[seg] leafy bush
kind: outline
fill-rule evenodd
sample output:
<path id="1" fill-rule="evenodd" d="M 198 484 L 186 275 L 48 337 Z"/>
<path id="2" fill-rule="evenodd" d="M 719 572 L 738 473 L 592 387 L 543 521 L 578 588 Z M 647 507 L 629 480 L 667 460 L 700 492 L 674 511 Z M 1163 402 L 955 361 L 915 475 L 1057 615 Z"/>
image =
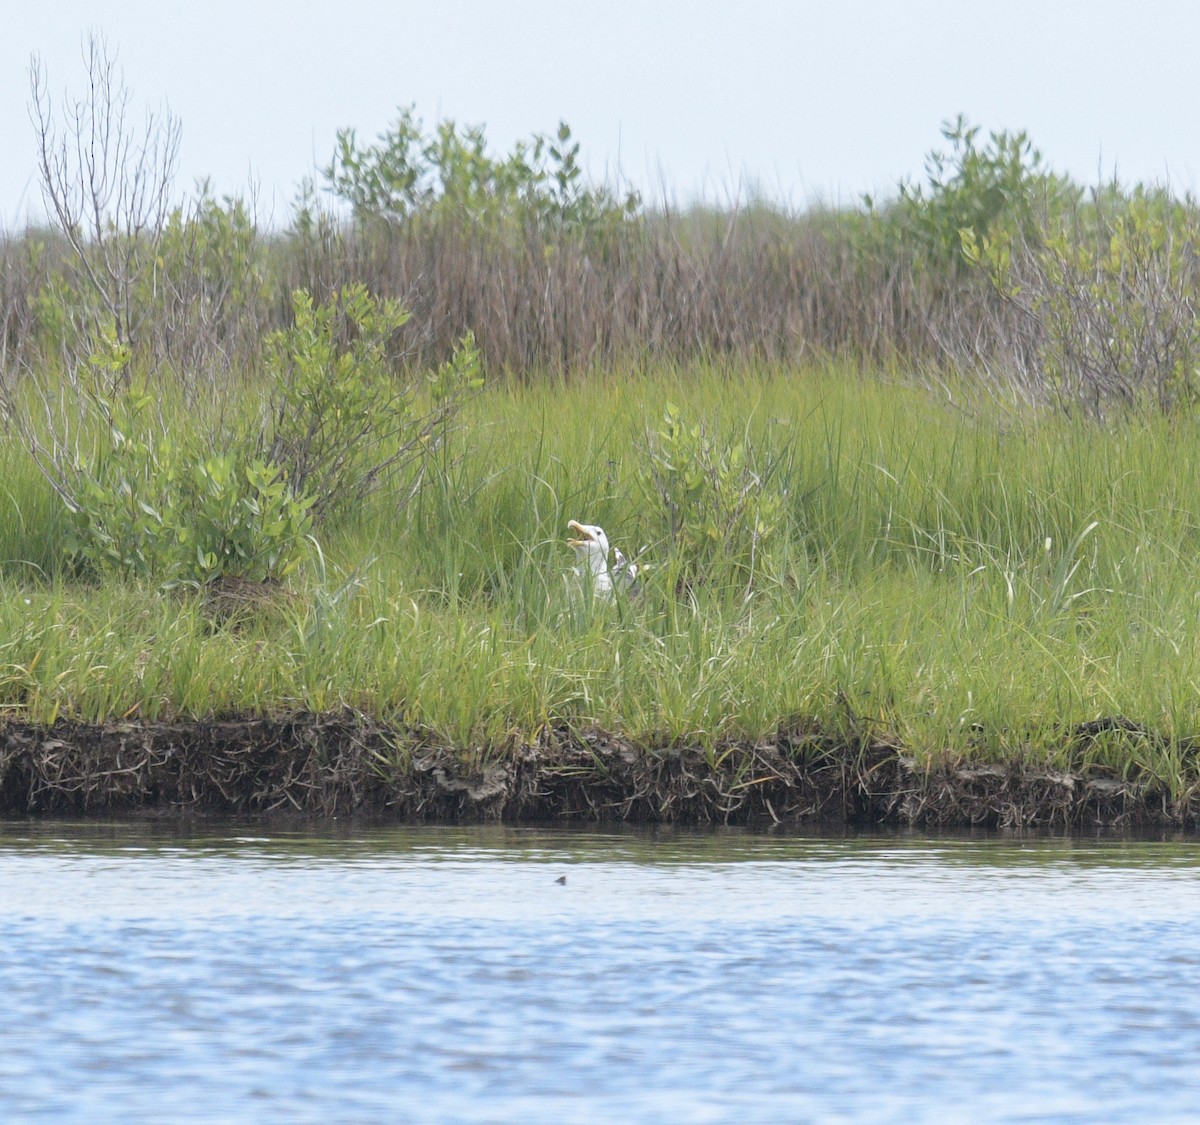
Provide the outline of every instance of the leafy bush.
<path id="1" fill-rule="evenodd" d="M 1147 400 L 1165 412 L 1194 405 L 1200 386 L 1200 329 L 1195 318 L 1200 302 L 1200 216 L 1167 196 L 1137 191 L 1129 199 L 1109 199 L 1075 212 L 1070 223 L 1060 223 L 1033 246 L 1004 233 L 989 238 L 963 231 L 964 260 L 985 270 L 996 291 L 1021 315 L 1032 342 L 1026 349 L 1013 348 L 1014 356 L 1026 355 L 1035 370 L 1024 378 L 1039 383 L 1048 397 L 1065 406 L 1080 407 L 1100 418 L 1111 403 L 1132 406 Z"/>
<path id="2" fill-rule="evenodd" d="M 196 439 L 176 441 L 155 416 L 152 397 L 143 391 L 121 391 L 111 378 L 128 356 L 118 348 L 94 359 L 91 404 L 104 423 L 91 459 L 77 464 L 68 483 L 73 526 L 67 550 L 76 563 L 97 571 L 142 576 L 163 584 L 205 583 L 222 576 L 259 581 L 283 578 L 296 565 L 299 549 L 310 525 L 309 499 L 295 497 L 276 466 L 233 452 L 213 453 Z"/>
<path id="3" fill-rule="evenodd" d="M 396 469 L 415 467 L 408 496 L 414 495 L 468 395 L 481 385 L 479 354 L 469 333 L 450 360 L 433 370 L 403 373 L 392 351 L 394 334 L 408 316 L 396 303 L 373 299 L 362 286 L 351 286 L 320 306 L 302 291 L 294 294 L 294 324 L 268 337 L 266 362 L 272 389 L 255 426 L 223 421 L 210 430 L 179 426 L 180 412 L 195 405 L 137 365 L 131 345 L 119 339 L 115 327 L 100 327 L 98 344 L 85 363 L 68 365 L 61 380 L 38 373 L 20 395 L 2 383 L 0 401 L 37 465 L 72 515 L 69 556 L 81 567 L 143 576 L 162 583 L 207 583 L 218 578 L 281 579 L 295 566 L 298 549 L 315 521 L 353 507 Z M 215 403 L 215 417 L 244 417 L 229 386 Z"/>
<path id="4" fill-rule="evenodd" d="M 553 139 L 540 135 L 518 143 L 507 157 L 488 156 L 483 126 L 459 127 L 452 121 L 441 121 L 431 135 L 408 106 L 373 145 L 359 146 L 355 129 L 341 129 L 337 135 L 337 151 L 322 174 L 330 191 L 351 205 L 357 219 L 401 221 L 416 215 L 441 212 L 476 222 L 506 218 L 530 219 L 542 223 L 589 228 L 633 213 L 640 204 L 635 193 L 619 201 L 608 189 L 584 186 L 578 159 L 579 150 L 566 123 L 561 123 Z"/>
<path id="5" fill-rule="evenodd" d="M 646 434 L 646 456 L 642 458 L 644 486 L 658 505 L 675 553 L 689 578 L 697 577 L 715 564 L 730 566 L 747 577 L 753 574 L 761 544 L 777 527 L 782 513 L 782 496 L 770 486 L 779 459 L 758 454 L 747 437 L 735 442 L 721 440 L 703 424 L 686 424 L 677 407 L 668 403 L 660 427 Z"/>
<path id="6" fill-rule="evenodd" d="M 957 272 L 964 266 L 959 233 L 965 229 L 987 238 L 1000 231 L 1027 238 L 1034 236 L 1046 215 L 1060 210 L 1078 198 L 1078 191 L 1066 179 L 1050 173 L 1025 132 L 992 132 L 984 144 L 979 141 L 980 130 L 961 115 L 942 126 L 942 137 L 951 144 L 948 152 L 933 149 L 925 159 L 927 186 L 901 183 L 899 200 L 889 217 L 896 223 L 898 234 L 930 263 Z"/>
<path id="7" fill-rule="evenodd" d="M 295 496 L 311 498 L 314 519 L 353 507 L 378 486 L 390 471 L 415 463 L 422 469 L 443 441 L 449 426 L 469 394 L 481 386 L 480 357 L 470 333 L 463 337 L 453 358 L 433 373 L 403 378 L 390 354 L 392 340 L 409 315 L 396 302 L 376 300 L 360 284 L 343 288 L 334 300 L 317 306 L 304 290 L 293 294 L 294 324 L 268 337 L 266 365 L 274 386 L 269 421 L 261 441 L 264 461 L 280 467 Z"/>
<path id="8" fill-rule="evenodd" d="M 243 200 L 235 197 L 215 198 L 207 181 L 200 184 L 194 198 L 171 212 L 164 226 L 154 271 L 139 285 L 134 297 L 146 309 L 144 334 L 154 360 L 169 366 L 176 377 L 190 384 L 203 375 L 210 381 L 230 373 L 235 360 L 258 351 L 264 331 L 263 324 L 270 301 L 265 254 L 254 221 Z"/>

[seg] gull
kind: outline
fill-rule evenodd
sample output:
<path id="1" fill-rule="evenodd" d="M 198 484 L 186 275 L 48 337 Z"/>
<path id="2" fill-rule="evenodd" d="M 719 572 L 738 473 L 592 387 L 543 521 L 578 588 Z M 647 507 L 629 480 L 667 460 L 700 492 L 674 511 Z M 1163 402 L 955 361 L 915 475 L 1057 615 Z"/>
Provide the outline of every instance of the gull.
<path id="1" fill-rule="evenodd" d="M 639 591 L 636 583 L 638 564 L 630 562 L 618 549 L 611 549 L 606 533 L 601 527 L 570 520 L 567 527 L 579 537 L 567 539 L 568 544 L 575 552 L 580 564 L 573 572 L 582 579 L 590 579 L 593 596 L 600 601 L 611 602 L 617 591 L 633 596 Z M 610 549 L 615 557 L 615 564 L 610 568 L 609 561 Z"/>

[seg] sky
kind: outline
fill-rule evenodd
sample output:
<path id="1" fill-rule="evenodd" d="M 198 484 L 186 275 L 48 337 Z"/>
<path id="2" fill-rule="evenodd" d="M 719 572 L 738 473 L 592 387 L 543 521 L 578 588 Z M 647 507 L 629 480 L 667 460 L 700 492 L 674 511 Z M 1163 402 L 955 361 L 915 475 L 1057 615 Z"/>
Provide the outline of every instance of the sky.
<path id="1" fill-rule="evenodd" d="M 29 106 L 29 58 L 40 58 L 53 98 L 82 96 L 87 84 L 81 46 L 90 31 L 104 34 L 139 111 L 169 109 L 183 126 L 176 192 L 181 199 L 205 176 L 219 194 L 254 194 L 260 220 L 283 226 L 300 181 L 330 159 L 338 128 L 352 126 L 369 142 L 408 104 L 429 126 L 441 119 L 485 125 L 494 153 L 508 152 L 517 140 L 570 123 L 593 180 L 622 180 L 652 198 L 724 203 L 756 191 L 790 207 L 856 204 L 864 192 L 886 197 L 902 178 L 921 179 L 925 155 L 940 144 L 940 125 L 961 112 L 986 130 L 1026 130 L 1051 167 L 1088 185 L 1115 174 L 1124 182 L 1167 182 L 1180 193 L 1200 187 L 1200 5 L 1192 0 L 643 0 L 290 0 L 286 3 L 233 0 L 171 5 L 158 0 L 4 0 L 0 69 L 0 229 L 16 230 L 44 215 Z"/>

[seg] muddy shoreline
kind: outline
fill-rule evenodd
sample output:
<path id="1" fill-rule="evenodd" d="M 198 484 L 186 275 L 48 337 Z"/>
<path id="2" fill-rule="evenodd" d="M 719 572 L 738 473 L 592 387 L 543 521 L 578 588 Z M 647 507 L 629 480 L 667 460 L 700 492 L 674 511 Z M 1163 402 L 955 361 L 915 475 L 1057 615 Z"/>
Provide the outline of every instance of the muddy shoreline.
<path id="1" fill-rule="evenodd" d="M 877 740 L 833 739 L 802 730 L 780 733 L 769 742 L 732 742 L 711 753 L 689 746 L 639 746 L 615 733 L 548 729 L 533 743 L 472 757 L 438 741 L 427 731 L 386 726 L 363 715 L 345 713 L 162 723 L 135 722 L 30 724 L 12 717 L 0 719 L 0 815 L 124 815 L 154 813 L 381 815 L 403 822 L 454 823 L 549 821 L 693 825 L 716 824 L 799 827 L 809 823 L 930 828 L 1194 828 L 1200 820 L 1200 774 L 1183 799 L 1175 799 L 1155 780 L 1110 776 L 1094 769 L 1066 773 L 1018 761 L 987 765 L 945 764 L 922 770 L 902 749 Z M 1075 731 L 1075 742 L 1100 732 Z"/>

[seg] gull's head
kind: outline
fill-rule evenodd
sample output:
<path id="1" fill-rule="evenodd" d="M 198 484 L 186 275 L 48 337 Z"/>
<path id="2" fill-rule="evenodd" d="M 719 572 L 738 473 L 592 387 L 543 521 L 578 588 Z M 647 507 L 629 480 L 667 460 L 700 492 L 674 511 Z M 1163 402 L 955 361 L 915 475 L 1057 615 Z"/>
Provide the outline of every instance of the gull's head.
<path id="1" fill-rule="evenodd" d="M 610 547 L 605 531 L 600 526 L 583 524 L 575 520 L 570 520 L 567 527 L 576 535 L 567 541 L 581 561 L 585 562 L 593 573 L 607 572 Z"/>

